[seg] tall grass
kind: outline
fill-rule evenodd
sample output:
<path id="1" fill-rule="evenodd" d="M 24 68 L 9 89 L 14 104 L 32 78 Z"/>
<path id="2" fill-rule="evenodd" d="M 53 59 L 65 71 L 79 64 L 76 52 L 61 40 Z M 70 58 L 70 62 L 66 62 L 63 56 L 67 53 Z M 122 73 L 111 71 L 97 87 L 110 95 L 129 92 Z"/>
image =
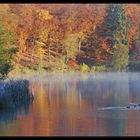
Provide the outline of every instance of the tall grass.
<path id="1" fill-rule="evenodd" d="M 15 108 L 16 106 L 21 104 L 25 102 L 28 102 L 33 99 L 33 97 L 32 93 L 29 92 L 29 81 L 27 80 L 11 80 L 7 82 L 1 82 L 0 85 L 0 108 Z"/>

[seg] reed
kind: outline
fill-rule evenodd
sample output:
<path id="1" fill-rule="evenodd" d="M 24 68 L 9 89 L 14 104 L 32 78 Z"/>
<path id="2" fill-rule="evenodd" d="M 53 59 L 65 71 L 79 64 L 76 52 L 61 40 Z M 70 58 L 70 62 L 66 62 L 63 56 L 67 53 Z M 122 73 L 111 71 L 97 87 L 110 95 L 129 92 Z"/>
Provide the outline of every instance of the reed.
<path id="1" fill-rule="evenodd" d="M 27 80 L 11 80 L 7 82 L 1 82 L 0 85 L 0 108 L 15 108 L 16 106 L 26 102 L 31 102 L 29 101 L 33 100 L 33 96 L 31 92 L 30 94 L 29 87 L 29 81 Z"/>

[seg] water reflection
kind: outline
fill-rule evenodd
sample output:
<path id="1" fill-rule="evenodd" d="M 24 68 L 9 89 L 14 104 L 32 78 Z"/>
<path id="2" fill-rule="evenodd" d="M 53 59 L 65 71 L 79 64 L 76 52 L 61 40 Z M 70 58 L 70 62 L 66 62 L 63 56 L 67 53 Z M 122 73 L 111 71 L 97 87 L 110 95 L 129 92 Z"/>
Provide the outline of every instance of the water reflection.
<path id="1" fill-rule="evenodd" d="M 87 100 L 88 104 L 88 108 L 90 106 L 96 110 L 100 107 L 113 106 L 123 106 L 127 104 L 128 103 L 129 93 L 129 77 L 122 77 L 122 75 L 118 74 L 116 79 L 113 77 L 109 77 L 114 75 L 108 75 L 100 74 L 100 78 L 96 75 L 98 78 L 91 78 L 91 77 L 86 81 L 78 81 L 77 84 L 77 88 L 80 93 L 81 93 L 81 97 L 83 100 Z M 127 116 L 127 112 L 122 111 L 118 110 L 112 110 L 110 111 L 105 111 L 97 112 L 96 115 L 96 123 L 97 121 L 96 135 L 111 135 L 115 136 L 119 135 L 123 135 L 125 125 L 125 121 Z"/>
<path id="2" fill-rule="evenodd" d="M 0 124 L 4 124 L 10 122 L 14 120 L 16 120 L 17 116 L 20 115 L 24 115 L 28 114 L 29 110 L 29 103 L 25 102 L 27 103 L 25 103 L 20 106 L 14 107 L 16 108 L 8 109 L 4 109 L 0 110 Z"/>
<path id="3" fill-rule="evenodd" d="M 16 126 L 16 120 L 22 118 L 22 116 L 30 114 L 29 113 L 29 106 L 31 105 L 31 101 L 27 101 L 25 102 L 26 101 L 22 102 L 15 107 L 16 108 L 8 109 L 1 109 L 0 112 L 0 135 L 2 136 L 7 135 L 5 136 L 10 136 L 8 135 L 12 136 L 16 135 L 17 128 L 12 126 Z"/>
<path id="4" fill-rule="evenodd" d="M 17 117 L 12 126 L 8 126 L 8 131 L 3 128 L 4 127 L 0 128 L 0 135 L 8 135 L 12 133 L 12 135 L 37 135 L 52 136 L 56 135 L 71 136 L 75 135 L 78 136 L 111 136 L 134 135 L 140 135 L 140 112 L 137 110 L 108 110 L 100 111 L 97 109 L 101 107 L 116 106 L 124 106 L 131 102 L 140 103 L 140 97 L 139 93 L 140 89 L 139 85 L 140 81 L 140 77 L 138 73 L 105 73 L 85 74 L 77 73 L 75 74 L 53 74 L 42 76 L 36 76 L 30 79 L 30 88 L 34 94 L 35 98 L 33 104 L 30 106 L 28 115 L 20 115 L 20 117 Z M 14 127 L 14 132 L 9 133 Z"/>

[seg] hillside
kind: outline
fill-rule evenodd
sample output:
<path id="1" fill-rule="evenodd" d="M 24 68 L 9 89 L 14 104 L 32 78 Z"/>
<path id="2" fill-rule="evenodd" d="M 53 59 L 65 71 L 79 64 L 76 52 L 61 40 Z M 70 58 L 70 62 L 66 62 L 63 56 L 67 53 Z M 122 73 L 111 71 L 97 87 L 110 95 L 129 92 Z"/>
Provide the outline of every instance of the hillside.
<path id="1" fill-rule="evenodd" d="M 113 4 L 55 4 L 0 4 L 0 19 L 5 27 L 15 33 L 15 40 L 14 38 L 13 43 L 18 50 L 12 57 L 12 64 L 14 64 L 14 68 L 25 68 L 23 67 L 34 68 L 41 67 L 50 70 L 59 69 L 78 70 L 83 63 L 84 63 L 90 67 L 95 66 L 100 66 L 105 65 L 108 69 L 115 67 L 114 70 L 119 70 L 120 71 L 128 69 L 131 70 L 136 66 L 139 71 L 140 59 L 138 56 L 140 55 L 139 46 L 140 48 L 139 42 L 140 36 L 138 36 L 140 29 L 140 22 L 139 18 L 140 14 L 140 4 Z M 123 43 L 118 43 L 117 54 L 112 43 L 117 42 L 115 41 L 121 42 L 121 39 Z M 123 34 L 121 38 L 116 38 L 116 36 L 120 36 Z M 126 46 L 126 48 L 122 47 L 122 50 L 120 46 Z M 116 56 L 120 56 L 119 58 Z M 123 40 L 124 35 L 125 37 Z"/>

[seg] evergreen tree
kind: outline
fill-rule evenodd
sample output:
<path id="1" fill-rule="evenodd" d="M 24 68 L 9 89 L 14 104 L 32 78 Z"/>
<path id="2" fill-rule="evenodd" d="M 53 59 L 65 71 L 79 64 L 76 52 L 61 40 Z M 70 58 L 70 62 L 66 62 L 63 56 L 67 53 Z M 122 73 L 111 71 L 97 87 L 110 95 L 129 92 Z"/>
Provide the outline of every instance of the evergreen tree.
<path id="1" fill-rule="evenodd" d="M 12 67 L 11 61 L 12 57 L 12 56 L 16 51 L 15 47 L 13 45 L 13 39 L 14 35 L 12 31 L 11 30 L 6 28 L 3 24 L 1 20 L 0 22 L 0 75 L 1 79 L 4 79 L 6 76 L 7 78 L 7 76 L 10 71 Z"/>
<path id="2" fill-rule="evenodd" d="M 140 63 L 140 26 L 139 29 L 137 37 L 135 41 L 136 54 L 136 58 L 135 63 L 138 64 Z"/>
<path id="3" fill-rule="evenodd" d="M 117 25 L 117 29 L 113 36 L 113 49 L 112 64 L 113 70 L 118 71 L 125 70 L 127 65 L 128 65 L 129 59 L 129 54 L 128 41 L 127 37 L 128 39 L 128 26 L 127 21 L 125 15 L 125 10 L 124 10 L 122 5 L 116 5 L 118 9 L 117 13 L 116 14 L 118 18 Z"/>
<path id="4" fill-rule="evenodd" d="M 128 30 L 127 32 L 128 27 L 127 20 L 125 16 L 125 11 L 122 5 L 120 4 L 110 4 L 107 9 L 107 15 L 105 18 L 103 24 L 99 27 L 101 28 L 96 28 L 98 29 L 97 34 L 102 37 L 105 38 L 106 38 L 107 45 L 112 49 L 112 57 L 110 57 L 110 62 L 109 60 L 110 65 L 114 71 L 120 71 L 124 69 L 125 69 L 128 64 L 129 55 L 128 40 L 127 42 Z"/>
<path id="5" fill-rule="evenodd" d="M 130 70 L 140 70 L 140 25 L 139 28 L 136 38 L 133 42 L 132 44 L 132 48 L 130 50 L 130 60 L 129 58 L 130 62 L 129 66 Z"/>

